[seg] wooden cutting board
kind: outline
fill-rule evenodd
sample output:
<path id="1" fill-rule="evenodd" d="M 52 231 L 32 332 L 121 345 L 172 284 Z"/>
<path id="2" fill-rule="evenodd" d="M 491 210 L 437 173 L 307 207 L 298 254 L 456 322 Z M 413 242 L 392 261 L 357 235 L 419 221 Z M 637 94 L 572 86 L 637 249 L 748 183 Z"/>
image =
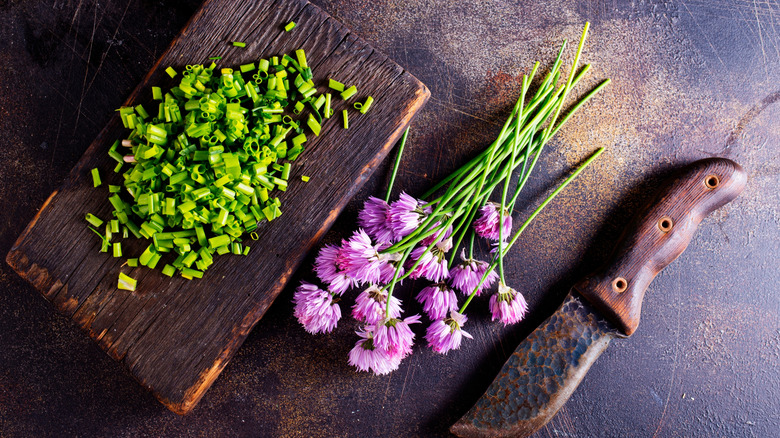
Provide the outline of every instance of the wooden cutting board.
<path id="1" fill-rule="evenodd" d="M 169 64 L 181 72 L 185 64 L 206 63 L 211 56 L 223 56 L 219 66 L 234 66 L 304 48 L 320 92 L 325 90 L 329 76 L 358 87 L 360 100 L 371 94 L 376 102 L 365 116 L 351 110 L 350 129 L 342 130 L 340 113 L 348 104 L 336 98 L 335 116 L 323 125 L 321 135 L 309 142 L 306 150 L 296 162 L 291 182 L 303 174 L 311 176 L 310 183 L 293 183 L 282 197 L 283 218 L 260 226 L 258 240 L 247 257 L 219 256 L 201 281 L 166 277 L 157 270 L 122 267 L 122 271 L 139 280 L 135 293 L 116 289 L 121 260 L 99 252 L 99 240 L 87 227 L 83 217 L 88 211 L 106 219 L 112 210 L 107 200 L 107 183 L 118 184 L 121 179 L 110 171 L 114 163 L 106 154 L 110 145 L 128 133 L 115 115 L 85 153 L 61 187 L 51 194 L 7 255 L 7 262 L 23 277 L 30 281 L 55 307 L 86 331 L 111 357 L 125 364 L 133 376 L 173 412 L 189 413 L 217 377 L 248 334 L 280 292 L 305 255 L 332 224 L 343 208 L 383 159 L 430 95 L 426 86 L 317 7 L 304 0 L 246 1 L 206 0 L 126 103 L 151 102 L 151 85 L 175 83 L 163 71 Z M 98 166 L 105 182 L 101 188 L 93 189 L 89 170 Z M 145 242 L 129 242 L 123 247 L 125 254 L 140 254 Z M 290 33 L 281 29 L 290 20 L 298 24 Z M 246 48 L 233 48 L 229 41 L 246 41 Z"/>

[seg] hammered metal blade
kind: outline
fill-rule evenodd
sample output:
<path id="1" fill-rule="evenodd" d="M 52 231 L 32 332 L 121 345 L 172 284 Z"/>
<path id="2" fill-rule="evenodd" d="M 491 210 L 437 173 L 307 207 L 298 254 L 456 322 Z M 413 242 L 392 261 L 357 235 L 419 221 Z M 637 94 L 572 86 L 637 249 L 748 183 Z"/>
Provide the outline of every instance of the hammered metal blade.
<path id="1" fill-rule="evenodd" d="M 559 308 L 524 340 L 520 344 L 504 365 L 499 374 L 485 393 L 469 411 L 449 430 L 460 437 L 520 437 L 529 435 L 547 423 L 571 395 L 590 367 L 617 334 L 616 330 L 593 309 L 579 294 L 572 290 Z"/>

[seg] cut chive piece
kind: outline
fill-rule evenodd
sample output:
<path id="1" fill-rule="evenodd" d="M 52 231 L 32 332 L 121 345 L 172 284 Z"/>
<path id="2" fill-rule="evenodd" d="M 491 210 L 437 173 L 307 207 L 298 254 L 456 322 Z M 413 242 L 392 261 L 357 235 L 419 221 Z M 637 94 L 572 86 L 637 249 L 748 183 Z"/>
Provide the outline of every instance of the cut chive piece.
<path id="1" fill-rule="evenodd" d="M 295 28 L 296 24 L 294 21 L 290 21 L 287 25 L 284 26 L 284 30 L 288 32 Z"/>
<path id="2" fill-rule="evenodd" d="M 303 69 L 309 68 L 308 67 L 305 52 L 303 49 L 299 49 L 294 53 L 296 53 L 296 57 L 298 61 L 299 66 Z"/>
<path id="3" fill-rule="evenodd" d="M 342 111 L 343 119 L 343 127 L 344 129 L 348 129 L 349 128 L 348 113 L 346 109 Z"/>
<path id="4" fill-rule="evenodd" d="M 135 291 L 137 284 L 137 280 L 132 278 L 125 274 L 120 271 L 118 278 L 118 286 L 117 284 L 118 289 L 126 290 L 131 291 Z"/>
<path id="5" fill-rule="evenodd" d="M 308 120 L 307 121 L 307 125 L 312 131 L 316 136 L 319 136 L 321 130 L 321 126 L 319 122 L 315 119 L 313 115 L 309 114 Z"/>
<path id="6" fill-rule="evenodd" d="M 215 57 L 210 57 L 207 59 L 212 60 L 220 60 L 223 58 L 220 56 L 213 56 Z"/>
<path id="7" fill-rule="evenodd" d="M 361 114 L 365 114 L 368 111 L 372 104 L 374 100 L 372 96 L 368 96 L 362 106 L 359 110 Z"/>
<path id="8" fill-rule="evenodd" d="M 245 42 L 237 41 L 233 41 L 232 44 L 233 46 L 242 48 L 246 47 L 246 43 Z"/>
<path id="9" fill-rule="evenodd" d="M 349 99 L 357 93 L 357 87 L 353 85 L 341 92 L 341 95 L 342 99 L 347 100 Z"/>
<path id="10" fill-rule="evenodd" d="M 176 70 L 175 70 L 170 66 L 166 68 L 165 71 L 171 78 L 174 78 L 177 74 Z"/>
<path id="11" fill-rule="evenodd" d="M 101 226 L 104 222 L 103 220 L 102 220 L 90 213 L 87 213 L 85 217 L 86 221 L 88 222 L 96 228 Z"/>
<path id="12" fill-rule="evenodd" d="M 256 67 L 254 63 L 250 63 L 248 64 L 244 64 L 240 66 L 240 69 L 242 73 L 244 73 L 255 70 Z"/>
<path id="13" fill-rule="evenodd" d="M 163 100 L 163 98 L 162 91 L 160 87 L 154 87 L 153 85 L 152 90 L 153 100 Z"/>
<path id="14" fill-rule="evenodd" d="M 117 258 L 122 257 L 122 250 L 120 241 L 112 244 L 113 257 Z"/>
<path id="15" fill-rule="evenodd" d="M 310 179 L 310 177 L 305 175 L 303 175 L 302 174 L 301 179 L 304 182 L 308 182 Z"/>
<path id="16" fill-rule="evenodd" d="M 338 92 L 343 92 L 345 89 L 345 85 L 342 83 L 333 79 L 329 79 L 329 88 L 330 88 Z"/>
<path id="17" fill-rule="evenodd" d="M 92 168 L 91 173 L 93 181 L 93 187 L 98 187 L 102 184 L 98 168 Z"/>
<path id="18" fill-rule="evenodd" d="M 171 277 L 175 274 L 176 270 L 172 265 L 168 264 L 167 264 L 163 266 L 162 270 L 162 274 L 167 275 L 165 276 Z"/>
<path id="19" fill-rule="evenodd" d="M 332 97 L 330 93 L 326 93 L 325 96 L 325 106 L 323 112 L 323 117 L 326 118 L 330 118 L 331 114 L 331 101 Z"/>
<path id="20" fill-rule="evenodd" d="M 127 259 L 126 264 L 130 267 L 137 267 L 138 265 L 138 259 L 136 258 L 129 258 L 131 259 Z"/>

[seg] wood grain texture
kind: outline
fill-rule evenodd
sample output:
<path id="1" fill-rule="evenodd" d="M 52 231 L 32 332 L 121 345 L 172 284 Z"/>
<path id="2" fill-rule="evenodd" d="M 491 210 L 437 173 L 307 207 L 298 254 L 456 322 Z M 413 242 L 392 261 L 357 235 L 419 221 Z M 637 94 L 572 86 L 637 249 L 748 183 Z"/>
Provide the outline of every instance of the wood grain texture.
<path id="1" fill-rule="evenodd" d="M 704 217 L 737 197 L 745 188 L 747 177 L 741 166 L 731 160 L 720 158 L 711 158 L 697 161 L 684 168 L 666 183 L 638 214 L 620 238 L 609 263 L 601 270 L 577 283 L 574 287 L 627 336 L 632 335 L 638 326 L 645 291 L 657 274 L 683 253 Z"/>
<path id="2" fill-rule="evenodd" d="M 372 94 L 376 102 L 369 113 L 352 118 L 349 131 L 341 129 L 339 118 L 330 119 L 297 161 L 290 181 L 299 181 L 300 174 L 312 176 L 309 184 L 294 184 L 282 195 L 284 219 L 264 224 L 258 231 L 260 237 L 247 257 L 218 257 L 201 282 L 165 277 L 155 270 L 122 267 L 122 271 L 138 279 L 139 288 L 133 293 L 116 290 L 116 280 L 122 261 L 98 252 L 98 242 L 84 224 L 83 217 L 87 211 L 104 218 L 111 214 L 104 187 L 92 189 L 88 169 L 100 167 L 106 184 L 117 184 L 120 179 L 108 170 L 114 167 L 106 154 L 109 145 L 125 132 L 118 117 L 113 117 L 84 154 L 60 189 L 50 196 L 10 250 L 6 260 L 20 275 L 32 283 L 58 310 L 75 321 L 114 359 L 124 362 L 134 377 L 172 411 L 183 414 L 193 409 L 292 275 L 307 251 L 319 240 L 346 204 L 383 159 L 430 94 L 423 84 L 317 7 L 304 0 L 278 0 L 255 2 L 209 1 L 205 2 L 127 100 L 130 104 L 150 102 L 150 85 L 174 83 L 163 71 L 169 64 L 180 70 L 185 64 L 205 62 L 209 56 L 222 56 L 221 65 L 234 65 L 303 48 L 321 91 L 328 76 L 359 87 L 358 99 Z M 127 241 L 125 254 L 139 254 L 145 244 Z M 284 32 L 281 27 L 291 20 L 299 24 L 292 32 Z M 246 49 L 234 48 L 227 42 L 235 40 L 247 41 Z M 348 104 L 340 101 L 334 108 L 336 114 Z"/>

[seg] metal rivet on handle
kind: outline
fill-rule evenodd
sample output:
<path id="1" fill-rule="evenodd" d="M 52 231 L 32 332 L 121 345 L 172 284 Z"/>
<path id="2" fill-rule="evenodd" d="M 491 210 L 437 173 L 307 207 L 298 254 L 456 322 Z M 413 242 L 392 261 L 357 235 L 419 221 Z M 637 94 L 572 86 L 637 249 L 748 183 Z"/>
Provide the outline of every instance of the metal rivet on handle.
<path id="1" fill-rule="evenodd" d="M 657 223 L 657 225 L 660 231 L 667 233 L 672 230 L 673 226 L 673 222 L 671 218 L 668 216 L 663 216 Z"/>
<path id="2" fill-rule="evenodd" d="M 618 293 L 622 293 L 626 290 L 628 286 L 628 282 L 622 277 L 618 277 L 613 280 L 612 284 L 612 288 L 614 292 Z"/>
<path id="3" fill-rule="evenodd" d="M 719 179 L 715 174 L 706 176 L 704 181 L 707 188 L 712 189 L 714 189 L 718 187 L 719 183 Z"/>

